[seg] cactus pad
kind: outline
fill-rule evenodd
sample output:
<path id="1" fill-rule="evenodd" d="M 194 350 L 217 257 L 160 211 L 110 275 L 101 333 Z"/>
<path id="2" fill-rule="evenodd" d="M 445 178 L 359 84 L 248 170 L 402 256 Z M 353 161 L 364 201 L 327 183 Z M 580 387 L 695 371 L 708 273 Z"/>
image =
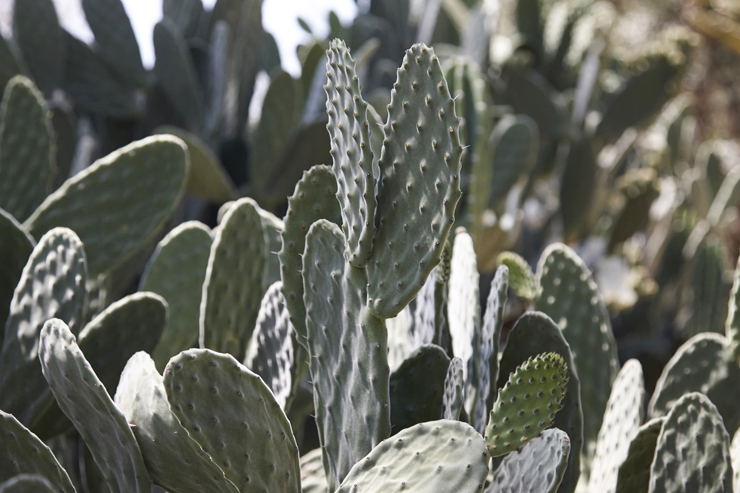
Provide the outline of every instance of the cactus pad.
<path id="1" fill-rule="evenodd" d="M 650 481 L 650 471 L 659 435 L 666 418 L 656 418 L 646 423 L 639 428 L 637 433 L 630 443 L 627 457 L 619 468 L 616 491 L 618 493 L 648 493 Z"/>
<path id="2" fill-rule="evenodd" d="M 64 31 L 59 24 L 53 0 L 27 0 L 14 2 L 13 15 L 13 37 L 22 53 L 23 58 L 40 89 L 49 96 L 55 88 L 59 87 L 64 75 L 64 70 L 66 54 L 66 46 L 63 36 Z"/>
<path id="3" fill-rule="evenodd" d="M 487 413 L 493 406 L 496 396 L 499 368 L 499 341 L 503 324 L 504 310 L 507 299 L 507 294 L 509 275 L 508 269 L 503 266 L 498 268 L 491 283 L 481 335 L 478 349 L 480 353 L 477 372 L 478 380 L 477 402 L 475 406 L 475 428 L 481 433 L 485 431 Z"/>
<path id="4" fill-rule="evenodd" d="M 463 406 L 464 396 L 464 385 L 462 365 L 462 360 L 456 357 L 451 359 L 447 372 L 445 380 L 445 389 L 442 406 L 442 418 L 449 420 L 458 420 Z"/>
<path id="5" fill-rule="evenodd" d="M 536 285 L 534 275 L 529 265 L 524 258 L 513 252 L 503 252 L 497 256 L 497 264 L 508 266 L 509 272 L 509 279 L 510 287 L 517 296 L 530 300 L 534 299 L 536 292 Z"/>
<path id="6" fill-rule="evenodd" d="M 736 432 L 732 440 L 730 450 L 731 459 L 731 463 L 733 471 L 733 491 L 740 491 L 740 433 Z"/>
<path id="7" fill-rule="evenodd" d="M 41 476 L 32 474 L 20 474 L 0 484 L 0 493 L 57 493 L 57 491 L 48 479 Z"/>
<path id="8" fill-rule="evenodd" d="M 729 299 L 728 314 L 725 326 L 725 334 L 729 342 L 731 353 L 740 365 L 740 259 L 734 273 L 734 280 Z"/>
<path id="9" fill-rule="evenodd" d="M 35 246 L 35 241 L 13 216 L 0 208 L 0 256 L 3 260 L 0 264 L 0 321 L 5 321 L 8 315 L 8 311 L 13 297 L 13 293 L 20 279 L 24 268 Z M 0 331 L 0 345 L 2 342 L 2 331 Z"/>
<path id="10" fill-rule="evenodd" d="M 300 461 L 302 493 L 327 493 L 328 487 L 322 463 L 322 454 L 321 449 L 314 449 L 301 457 Z"/>

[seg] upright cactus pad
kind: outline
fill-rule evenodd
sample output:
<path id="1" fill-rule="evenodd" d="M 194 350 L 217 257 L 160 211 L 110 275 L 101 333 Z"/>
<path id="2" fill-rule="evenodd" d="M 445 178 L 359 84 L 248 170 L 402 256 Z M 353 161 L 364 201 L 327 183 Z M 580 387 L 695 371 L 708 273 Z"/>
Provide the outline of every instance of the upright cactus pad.
<path id="1" fill-rule="evenodd" d="M 532 300 L 536 295 L 536 285 L 534 275 L 529 265 L 524 258 L 513 252 L 503 252 L 497 256 L 497 264 L 508 266 L 510 286 L 514 293 L 525 299 Z"/>
<path id="2" fill-rule="evenodd" d="M 259 206 L 251 199 L 241 199 L 228 209 L 218 229 L 211 248 L 202 295 L 200 314 L 200 345 L 220 352 L 229 353 L 238 358 L 243 358 L 256 321 L 262 296 L 262 281 L 267 252 L 267 240 L 264 234 L 261 217 L 258 211 Z"/>
<path id="3" fill-rule="evenodd" d="M 355 71 L 355 62 L 343 41 L 333 39 L 327 52 L 327 60 L 326 64 L 328 81 L 324 88 L 327 94 L 326 107 L 329 120 L 327 126 L 331 139 L 332 169 L 336 177 L 338 186 L 337 198 L 341 207 L 344 234 L 347 240 L 347 255 L 350 262 L 354 267 L 363 268 L 372 253 L 375 231 L 376 195 L 376 181 L 379 177 L 375 175 L 373 168 L 374 157 L 370 142 L 370 130 L 367 113 L 368 104 L 361 98 L 359 79 Z"/>
<path id="4" fill-rule="evenodd" d="M 567 365 L 559 354 L 547 353 L 529 359 L 518 367 L 501 390 L 490 414 L 490 419 L 485 431 L 486 444 L 493 457 L 503 455 L 518 449 L 531 440 L 540 436 L 543 430 L 550 426 L 556 414 L 562 407 L 562 401 L 566 392 L 567 378 Z"/>
<path id="5" fill-rule="evenodd" d="M 354 268 L 344 258 L 345 239 L 341 230 L 337 225 L 321 219 L 313 224 L 307 236 L 303 259 L 304 285 L 310 369 L 314 390 L 314 405 L 320 440 L 324 454 L 324 466 L 330 489 L 336 489 L 355 463 L 390 435 L 389 383 L 389 369 L 387 359 L 387 333 L 384 322 L 371 315 L 365 305 L 367 283 L 364 270 Z"/>
<path id="6" fill-rule="evenodd" d="M 330 167 L 318 165 L 308 170 L 296 185 L 294 193 L 288 200 L 288 211 L 284 219 L 284 230 L 282 234 L 282 248 L 279 254 L 283 286 L 282 290 L 289 313 L 300 343 L 306 346 L 305 305 L 303 299 L 302 257 L 305 245 L 305 239 L 311 225 L 321 218 L 340 225 L 342 220 L 339 205 L 336 199 L 337 183 Z"/>
<path id="7" fill-rule="evenodd" d="M 475 407 L 476 416 L 475 421 L 477 431 L 482 432 L 485 428 L 487 411 L 491 409 L 496 398 L 499 369 L 499 342 L 503 326 L 504 310 L 507 299 L 509 272 L 506 266 L 502 266 L 497 270 L 491 283 L 486 308 L 479 346 L 480 356 L 478 364 L 478 400 Z"/>
<path id="8" fill-rule="evenodd" d="M 13 216 L 0 208 L 0 256 L 3 260 L 0 264 L 0 321 L 7 320 L 8 313 L 15 289 L 21 278 L 22 273 L 35 245 L 35 241 Z M 2 331 L 0 331 L 0 345 L 2 342 Z"/>
<path id="9" fill-rule="evenodd" d="M 646 423 L 639 428 L 636 435 L 629 444 L 628 455 L 619 468 L 616 489 L 616 493 L 648 493 L 650 484 L 650 471 L 659 435 L 666 418 L 656 418 Z"/>
<path id="10" fill-rule="evenodd" d="M 72 422 L 84 440 L 112 493 L 142 493 L 151 491 L 148 473 L 135 438 L 125 417 L 115 405 L 77 345 L 75 337 L 63 321 L 55 318 L 45 323 L 41 333 L 39 356 L 44 375 L 61 409 Z"/>
<path id="11" fill-rule="evenodd" d="M 384 127 L 385 140 L 379 163 L 382 177 L 378 192 L 377 221 L 378 227 L 373 245 L 373 254 L 368 266 L 368 302 L 371 313 L 380 318 L 392 318 L 414 298 L 432 270 L 438 263 L 447 237 L 454 221 L 454 209 L 460 197 L 460 161 L 462 150 L 459 141 L 457 116 L 438 60 L 431 49 L 418 43 L 407 51 L 392 90 L 387 122 Z"/>
<path id="12" fill-rule="evenodd" d="M 443 398 L 441 418 L 449 420 L 458 420 L 463 406 L 464 396 L 464 385 L 462 365 L 462 359 L 455 357 L 450 361 L 445 379 L 445 390 Z"/>
<path id="13" fill-rule="evenodd" d="M 730 437 L 716 408 L 704 394 L 693 392 L 685 395 L 675 403 L 662 427 L 651 468 L 650 493 L 703 493 L 732 492 L 732 472 L 730 456 Z"/>
<path id="14" fill-rule="evenodd" d="M 56 168 L 55 160 L 54 136 L 43 95 L 37 90 L 32 81 L 23 76 L 16 76 L 7 83 L 0 110 L 0 206 L 21 221 L 29 217 L 50 191 Z"/>
<path id="15" fill-rule="evenodd" d="M 442 420 L 418 424 L 382 442 L 354 466 L 336 493 L 376 493 L 400 490 L 411 493 L 430 493 L 471 492 L 481 490 L 488 472 L 489 457 L 483 439 L 472 427 L 462 422 Z"/>
<path id="16" fill-rule="evenodd" d="M 144 352 L 139 352 L 133 355 L 122 372 L 115 398 L 115 403 L 125 415 L 139 444 L 145 462 L 153 482 L 166 490 L 187 493 L 195 493 L 206 491 L 220 493 L 237 493 L 237 487 L 225 477 L 223 472 L 187 433 L 177 420 L 169 407 L 162 376 L 158 373 L 153 360 Z"/>
<path id="17" fill-rule="evenodd" d="M 58 462 L 51 450 L 37 437 L 26 428 L 11 414 L 0 411 L 0 437 L 3 445 L 0 449 L 0 483 L 4 482 L 19 474 L 38 474 L 48 479 L 52 484 L 57 492 L 66 493 L 75 493 L 74 488 L 67 473 Z"/>
<path id="18" fill-rule="evenodd" d="M 241 491 L 279 491 L 289 493 L 300 493 L 300 474 L 297 448 L 290 424 L 270 391 L 259 377 L 240 364 L 230 355 L 216 353 L 206 349 L 193 349 L 181 353 L 170 360 L 164 375 L 164 384 L 171 410 L 192 439 L 196 441 L 222 470 L 227 478 Z"/>
<path id="19" fill-rule="evenodd" d="M 75 231 L 83 242 L 88 256 L 89 271 L 92 276 L 107 272 L 128 258 L 151 238 L 165 223 L 182 195 L 190 166 L 184 143 L 173 136 L 154 136 L 132 143 L 103 158 L 68 180 L 56 191 L 48 196 L 24 224 L 35 238 L 57 226 L 65 226 Z M 114 228 L 100 228 L 101 224 L 120 225 Z"/>
<path id="20" fill-rule="evenodd" d="M 547 493 L 555 493 L 559 487 L 567 466 L 570 452 L 570 441 L 566 433 L 556 428 L 543 431 L 540 437 L 534 439 L 523 446 L 520 450 L 507 454 L 495 470 L 489 486 L 486 490 L 487 493 L 526 493 L 530 492 Z"/>
<path id="21" fill-rule="evenodd" d="M 25 0 L 13 5 L 13 38 L 22 52 L 24 60 L 41 90 L 49 96 L 55 88 L 59 87 L 64 75 L 66 48 L 63 35 L 64 31 L 59 24 L 53 0 Z"/>

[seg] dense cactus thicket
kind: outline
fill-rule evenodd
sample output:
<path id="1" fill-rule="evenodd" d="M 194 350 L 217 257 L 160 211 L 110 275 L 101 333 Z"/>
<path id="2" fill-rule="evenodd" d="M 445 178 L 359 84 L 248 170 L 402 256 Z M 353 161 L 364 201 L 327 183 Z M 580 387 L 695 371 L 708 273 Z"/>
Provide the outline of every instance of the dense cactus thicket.
<path id="1" fill-rule="evenodd" d="M 262 27 L 262 0 L 219 0 L 207 11 L 198 0 L 163 0 L 163 19 L 153 29 L 156 65 L 147 71 L 121 0 L 80 1 L 95 40 L 84 44 L 61 28 L 52 0 L 14 0 L 11 36 L 0 39 L 0 320 L 0 492 L 338 493 L 723 492 L 740 491 L 740 267 L 731 275 L 740 247 L 740 149 L 716 123 L 738 121 L 733 104 L 718 110 L 716 99 L 732 100 L 733 86 L 719 88 L 733 67 L 717 70 L 716 60 L 734 60 L 740 45 L 740 12 L 733 2 L 720 0 L 684 6 L 627 2 L 520 0 L 369 0 L 349 27 L 330 14 L 330 37 L 299 46 L 300 76 L 282 71 L 276 42 Z M 266 93 L 255 90 L 256 80 L 268 81 Z"/>

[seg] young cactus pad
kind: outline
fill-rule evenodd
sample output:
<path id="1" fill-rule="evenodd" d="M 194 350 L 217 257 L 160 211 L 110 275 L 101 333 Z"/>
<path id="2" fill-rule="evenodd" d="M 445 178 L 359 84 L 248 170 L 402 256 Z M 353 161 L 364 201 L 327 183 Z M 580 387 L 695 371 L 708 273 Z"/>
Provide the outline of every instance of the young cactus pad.
<path id="1" fill-rule="evenodd" d="M 485 431 L 485 439 L 492 456 L 500 456 L 518 449 L 531 440 L 539 436 L 545 429 L 551 425 L 556 413 L 562 408 L 561 403 L 564 397 L 568 380 L 567 373 L 567 365 L 559 354 L 545 353 L 529 359 L 517 368 L 516 372 L 511 374 L 507 383 L 501 390 L 490 414 L 490 419 Z"/>

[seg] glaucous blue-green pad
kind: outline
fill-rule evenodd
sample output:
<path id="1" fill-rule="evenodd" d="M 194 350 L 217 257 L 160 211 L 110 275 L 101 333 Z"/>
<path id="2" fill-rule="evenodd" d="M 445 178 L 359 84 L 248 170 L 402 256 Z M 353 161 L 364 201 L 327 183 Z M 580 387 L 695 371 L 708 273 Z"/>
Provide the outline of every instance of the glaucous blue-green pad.
<path id="1" fill-rule="evenodd" d="M 322 463 L 322 453 L 320 447 L 309 452 L 300 458 L 301 480 L 302 493 L 327 493 L 328 487 Z"/>
<path id="2" fill-rule="evenodd" d="M 504 387 L 509 377 L 523 361 L 543 353 L 553 352 L 562 356 L 568 369 L 568 384 L 565 396 L 561 403 L 563 408 L 557 413 L 552 425 L 566 432 L 570 438 L 571 450 L 568 461 L 568 466 L 559 489 L 560 493 L 570 493 L 575 489 L 580 473 L 580 454 L 583 442 L 583 419 L 579 375 L 574 365 L 570 348 L 558 326 L 547 316 L 539 312 L 529 312 L 520 317 L 509 335 L 509 339 L 500 362 L 498 388 Z"/>
<path id="3" fill-rule="evenodd" d="M 323 219 L 312 225 L 307 236 L 303 258 L 304 294 L 310 368 L 314 391 L 314 405 L 325 470 L 330 490 L 336 489 L 354 464 L 390 435 L 389 382 L 389 368 L 387 358 L 387 332 L 384 322 L 370 314 L 365 304 L 367 283 L 364 270 L 352 267 L 344 258 L 345 240 L 340 227 Z"/>
<path id="4" fill-rule="evenodd" d="M 328 80 L 324 88 L 327 94 L 326 107 L 329 120 L 327 126 L 331 139 L 332 168 L 338 184 L 338 192 L 336 196 L 339 202 L 342 216 L 342 226 L 347 242 L 347 256 L 351 265 L 358 268 L 364 267 L 372 252 L 375 232 L 376 192 L 376 176 L 373 170 L 374 155 L 370 141 L 370 131 L 367 112 L 368 105 L 361 97 L 360 82 L 355 70 L 355 62 L 343 41 L 334 39 L 326 53 L 327 58 L 326 67 Z"/>
<path id="5" fill-rule="evenodd" d="M 20 221 L 27 219 L 50 192 L 54 173 L 56 168 L 55 161 L 54 135 L 43 96 L 28 78 L 20 75 L 10 80 L 5 89 L 0 110 L 0 206 Z"/>
<path id="6" fill-rule="evenodd" d="M 281 266 L 279 254 L 282 244 L 281 235 L 284 229 L 284 222 L 280 219 L 270 212 L 260 208 L 258 211 L 261 217 L 263 232 L 266 239 L 266 257 L 262 282 L 263 289 L 262 290 L 263 294 L 267 291 L 270 286 L 276 282 L 281 280 Z"/>
<path id="7" fill-rule="evenodd" d="M 371 312 L 382 319 L 393 317 L 414 298 L 432 270 L 439 262 L 441 253 L 453 222 L 455 206 L 461 195 L 459 174 L 462 149 L 459 143 L 458 120 L 439 62 L 432 49 L 417 43 L 407 51 L 392 91 L 388 119 L 384 127 L 385 141 L 380 159 L 381 179 L 377 200 L 377 221 L 378 227 L 373 245 L 373 255 L 368 264 L 369 288 L 368 301 Z"/>
<path id="8" fill-rule="evenodd" d="M 58 462 L 51 450 L 35 435 L 25 427 L 11 414 L 0 411 L 0 452 L 0 482 L 4 482 L 20 474 L 37 474 L 47 478 L 54 485 L 56 492 L 71 493 L 76 492 L 67 473 Z"/>
<path id="9" fill-rule="evenodd" d="M 229 208 L 216 232 L 211 248 L 202 294 L 200 313 L 200 342 L 201 346 L 243 358 L 255 324 L 263 292 L 262 281 L 267 250 L 267 242 L 263 231 L 261 217 L 258 211 L 259 206 L 251 199 L 241 199 Z"/>
<path id="10" fill-rule="evenodd" d="M 651 467 L 650 484 L 649 493 L 699 493 L 732 492 L 733 475 L 730 456 L 730 437 L 716 408 L 706 396 L 698 392 L 692 392 L 685 395 L 675 403 L 661 429 Z"/>
<path id="11" fill-rule="evenodd" d="M 55 318 L 45 323 L 41 333 L 39 355 L 43 373 L 59 406 L 71 421 L 84 440 L 112 493 L 141 493 L 151 491 L 148 474 L 136 440 L 123 414 L 114 403 L 77 345 L 75 337 L 63 321 Z"/>
<path id="12" fill-rule="evenodd" d="M 570 441 L 566 433 L 561 430 L 556 428 L 546 430 L 538 437 L 524 445 L 521 449 L 505 455 L 497 469 L 493 472 L 493 476 L 490 484 L 486 490 L 487 493 L 555 493 L 560 485 L 567 466 L 570 452 Z"/>
<path id="13" fill-rule="evenodd" d="M 151 355 L 158 367 L 162 372 L 170 358 L 181 351 L 189 348 L 197 343 L 199 331 L 200 303 L 212 241 L 209 228 L 197 221 L 189 221 L 178 226 L 171 231 L 159 242 L 142 275 L 139 287 L 140 291 L 150 291 L 158 294 L 166 300 L 169 307 L 169 317 L 159 340 Z"/>
<path id="14" fill-rule="evenodd" d="M 524 258 L 513 252 L 506 251 L 499 254 L 497 258 L 497 264 L 508 266 L 509 272 L 509 283 L 512 290 L 518 296 L 530 300 L 534 299 L 536 292 L 536 284 L 534 275 L 529 265 Z"/>
<path id="15" fill-rule="evenodd" d="M 552 244 L 544 251 L 539 261 L 537 276 L 537 292 L 535 300 L 535 309 L 543 312 L 558 324 L 570 346 L 578 375 L 589 375 L 581 383 L 581 394 L 583 410 L 585 473 L 595 452 L 596 444 L 611 386 L 619 370 L 616 345 L 606 307 L 588 268 L 572 249 L 562 244 Z"/>
<path id="16" fill-rule="evenodd" d="M 740 259 L 734 274 L 734 280 L 729 299 L 728 314 L 725 326 L 725 334 L 729 342 L 731 353 L 740 364 Z"/>
<path id="17" fill-rule="evenodd" d="M 416 425 L 384 441 L 354 466 L 336 493 L 370 493 L 396 491 L 420 493 L 474 492 L 482 489 L 488 472 L 489 456 L 482 438 L 470 425 L 457 421 L 440 420 Z"/>
<path id="18" fill-rule="evenodd" d="M 159 340 L 168 318 L 168 309 L 166 300 L 154 292 L 138 292 L 113 303 L 91 321 L 83 328 L 78 337 L 80 350 L 86 355 L 87 360 L 108 392 L 114 394 L 122 371 L 131 356 L 138 351 L 152 351 Z"/>
<path id="19" fill-rule="evenodd" d="M 3 260 L 0 264 L 0 322 L 4 322 L 7 318 L 14 291 L 20 280 L 23 270 L 35 245 L 35 241 L 13 216 L 0 208 L 0 256 Z M 0 332 L 0 344 L 4 335 Z"/>
<path id="20" fill-rule="evenodd" d="M 629 444 L 629 448 L 627 457 L 619 468 L 616 491 L 618 493 L 648 493 L 650 480 L 651 464 L 653 460 L 659 434 L 666 417 L 651 420 L 640 427 L 636 435 Z"/>
<path id="21" fill-rule="evenodd" d="M 130 144 L 99 160 L 67 181 L 46 199 L 24 224 L 35 238 L 56 226 L 65 226 L 75 231 L 85 244 L 91 276 L 107 272 L 127 259 L 161 229 L 181 198 L 188 174 L 189 160 L 184 143 L 173 136 L 153 136 Z M 111 228 L 100 228 L 101 224 L 119 225 Z"/>
<path id="22" fill-rule="evenodd" d="M 60 86 L 63 78 L 66 54 L 66 46 L 63 36 L 63 30 L 59 24 L 54 5 L 53 0 L 26 0 L 15 2 L 13 10 L 13 38 L 22 52 L 23 58 L 39 88 L 50 97 L 54 89 Z"/>
<path id="23" fill-rule="evenodd" d="M 305 306 L 303 299 L 303 290 L 302 259 L 306 236 L 312 224 L 319 219 L 326 219 L 337 224 L 342 222 L 339 204 L 336 199 L 337 183 L 331 168 L 323 165 L 316 165 L 307 171 L 296 185 L 294 193 L 288 200 L 288 210 L 284 220 L 284 230 L 282 234 L 282 248 L 279 254 L 283 286 L 282 290 L 291 319 L 301 344 L 306 345 Z"/>
<path id="24" fill-rule="evenodd" d="M 115 397 L 115 403 L 124 414 L 131 427 L 136 438 L 152 481 L 166 490 L 182 493 L 216 492 L 221 493 L 236 493 L 238 488 L 225 477 L 223 472 L 188 434 L 171 411 L 168 403 L 162 376 L 158 373 L 153 360 L 144 352 L 137 352 L 127 363 L 122 373 Z"/>
<path id="25" fill-rule="evenodd" d="M 416 349 L 390 376 L 391 425 L 393 434 L 422 422 L 438 420 L 445 393 L 445 382 L 450 364 L 450 359 L 441 347 L 430 344 Z"/>
<path id="26" fill-rule="evenodd" d="M 458 420 L 463 406 L 464 396 L 462 361 L 460 358 L 454 357 L 450 362 L 445 379 L 445 388 L 442 406 L 442 413 L 441 418 L 449 420 Z"/>
<path id="27" fill-rule="evenodd" d="M 637 436 L 643 417 L 645 390 L 643 380 L 643 372 L 640 363 L 634 358 L 625 363 L 614 382 L 598 438 L 595 455 L 592 463 L 588 486 L 588 491 L 611 493 L 616 493 L 619 468 L 627 459 L 631 441 Z"/>
<path id="28" fill-rule="evenodd" d="M 20 474 L 0 484 L 0 493 L 56 493 L 56 490 L 49 480 L 41 476 L 33 474 Z"/>
<path id="29" fill-rule="evenodd" d="M 491 282 L 481 334 L 478 344 L 479 355 L 477 372 L 478 384 L 477 401 L 475 407 L 475 428 L 482 433 L 485 429 L 487 412 L 491 409 L 496 398 L 499 367 L 499 342 L 503 324 L 504 310 L 507 299 L 509 272 L 507 266 L 501 266 L 497 270 Z"/>
<path id="30" fill-rule="evenodd" d="M 270 391 L 260 377 L 241 365 L 230 355 L 217 353 L 207 349 L 191 349 L 171 358 L 164 375 L 164 385 L 171 410 L 189 434 L 214 461 L 239 491 L 251 492 L 276 491 L 291 493 L 300 493 L 300 475 L 298 449 L 288 420 Z"/>
<path id="31" fill-rule="evenodd" d="M 731 463 L 733 471 L 733 491 L 740 491 L 740 433 L 736 432 L 732 439 L 731 444 L 730 451 L 731 459 Z"/>
<path id="32" fill-rule="evenodd" d="M 281 408 L 284 410 L 294 384 L 292 370 L 294 366 L 293 330 L 281 290 L 282 286 L 279 280 L 269 288 L 263 298 L 258 315 L 254 332 L 249 346 L 244 364 L 248 368 L 260 376 L 271 390 Z"/>
<path id="33" fill-rule="evenodd" d="M 666 365 L 657 383 L 648 407 L 649 417 L 665 416 L 684 394 L 695 391 L 704 393 L 718 409 L 729 432 L 734 433 L 740 425 L 740 409 L 737 404 L 740 400 L 740 368 L 731 353 L 727 339 L 722 335 L 707 332 L 696 335 L 680 347 Z"/>
<path id="34" fill-rule="evenodd" d="M 55 228 L 44 235 L 34 249 L 22 273 L 21 279 L 15 290 L 10 306 L 10 312 L 6 322 L 2 350 L 0 354 L 0 409 L 13 414 L 26 426 L 34 428 L 34 421 L 46 407 L 54 403 L 42 373 L 38 358 L 39 350 L 39 335 L 46 320 L 57 317 L 67 321 L 75 331 L 79 330 L 80 317 L 85 295 L 86 265 L 84 248 L 79 238 L 67 228 Z"/>

